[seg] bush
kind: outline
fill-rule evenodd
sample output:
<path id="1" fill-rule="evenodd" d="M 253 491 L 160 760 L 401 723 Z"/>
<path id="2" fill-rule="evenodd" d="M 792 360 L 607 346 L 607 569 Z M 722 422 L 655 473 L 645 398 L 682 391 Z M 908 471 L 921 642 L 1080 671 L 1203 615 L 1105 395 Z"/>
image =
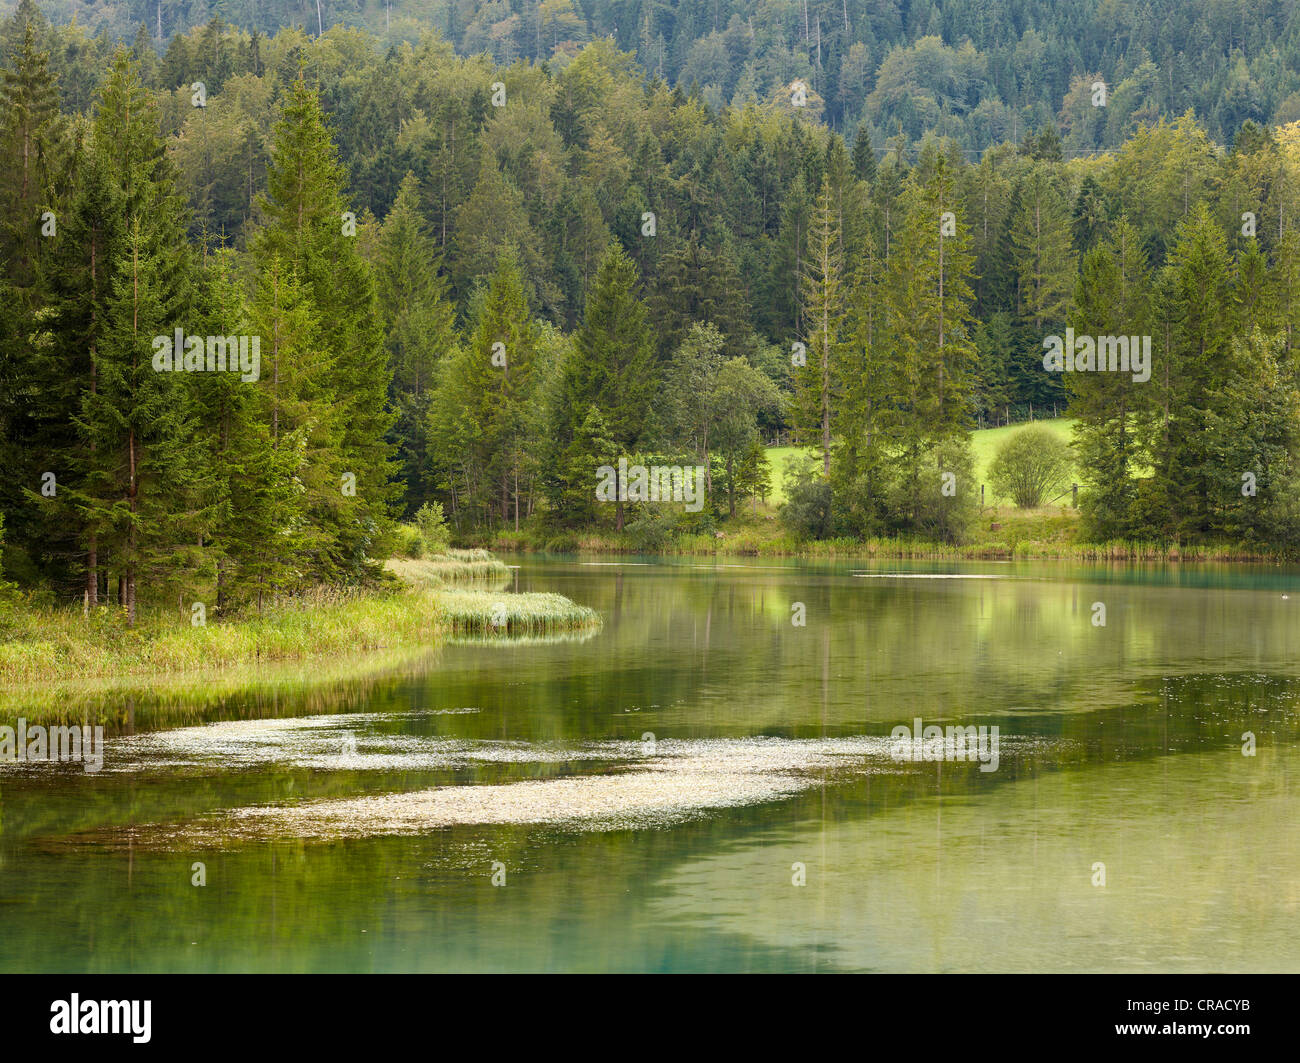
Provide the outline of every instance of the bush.
<path id="1" fill-rule="evenodd" d="M 1073 467 L 1069 444 L 1050 429 L 1040 425 L 1030 425 L 1013 434 L 999 447 L 989 467 L 989 479 L 997 495 L 1009 499 L 1019 508 L 1037 508 L 1056 495 L 1069 483 Z"/>
<path id="2" fill-rule="evenodd" d="M 450 531 L 446 524 L 441 502 L 426 502 L 415 514 L 415 524 L 427 552 L 434 555 L 445 554 L 450 547 Z"/>
<path id="3" fill-rule="evenodd" d="M 640 511 L 626 527 L 627 537 L 635 549 L 644 552 L 658 552 L 671 542 L 678 528 L 677 516 L 666 507 L 651 505 L 640 506 Z"/>
<path id="4" fill-rule="evenodd" d="M 571 554 L 579 552 L 579 543 L 578 536 L 571 532 L 561 532 L 547 541 L 544 548 L 545 553 Z"/>
<path id="5" fill-rule="evenodd" d="M 886 509 L 890 521 L 896 532 L 930 541 L 957 544 L 966 541 L 978 507 L 973 458 L 967 441 L 962 438 L 948 440 L 931 446 L 919 453 L 914 470 L 900 473 L 888 483 Z"/>
<path id="6" fill-rule="evenodd" d="M 393 531 L 393 556 L 415 559 L 423 558 L 425 554 L 425 543 L 422 535 L 413 525 L 397 524 Z"/>
<path id="7" fill-rule="evenodd" d="M 832 525 L 832 495 L 830 483 L 823 478 L 820 467 L 814 459 L 807 459 L 801 466 L 792 458 L 787 464 L 786 493 L 787 499 L 780 509 L 780 520 L 801 539 L 823 539 L 830 536 Z"/>

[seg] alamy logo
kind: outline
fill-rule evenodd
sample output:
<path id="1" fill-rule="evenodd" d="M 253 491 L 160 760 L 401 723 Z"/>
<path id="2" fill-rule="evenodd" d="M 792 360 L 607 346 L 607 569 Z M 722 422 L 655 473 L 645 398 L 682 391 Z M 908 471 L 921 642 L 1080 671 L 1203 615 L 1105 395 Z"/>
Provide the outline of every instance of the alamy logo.
<path id="1" fill-rule="evenodd" d="M 57 1000 L 51 1003 L 50 1032 L 56 1034 L 131 1034 L 134 1043 L 148 1043 L 151 1038 L 151 1001 L 105 1000 L 81 1000 L 78 994 L 72 993 L 69 1000 Z"/>
<path id="2" fill-rule="evenodd" d="M 81 762 L 85 772 L 97 772 L 102 769 L 104 738 L 102 726 L 49 726 L 34 725 L 29 728 L 24 718 L 18 718 L 17 728 L 5 725 L 0 727 L 0 762 L 36 763 L 41 762 Z"/>
<path id="3" fill-rule="evenodd" d="M 704 466 L 656 466 L 628 465 L 626 458 L 620 458 L 617 469 L 608 465 L 600 466 L 597 471 L 596 497 L 598 501 L 664 502 L 668 501 L 683 502 L 687 512 L 700 512 L 704 503 Z"/>
<path id="4" fill-rule="evenodd" d="M 260 375 L 260 336 L 188 336 L 177 326 L 173 336 L 154 336 L 152 343 L 155 353 L 151 362 L 157 372 L 239 372 L 242 382 L 256 382 Z"/>
<path id="5" fill-rule="evenodd" d="M 1133 382 L 1147 382 L 1151 373 L 1151 336 L 1076 336 L 1072 328 L 1067 327 L 1064 342 L 1060 336 L 1052 335 L 1044 338 L 1043 347 L 1047 352 L 1043 359 L 1043 368 L 1050 372 L 1131 372 Z"/>
<path id="6" fill-rule="evenodd" d="M 911 729 L 904 725 L 895 726 L 890 735 L 890 753 L 894 760 L 959 762 L 979 760 L 982 773 L 996 771 L 999 764 L 999 726 L 949 726 L 945 729 L 937 725 L 923 726 L 921 718 L 915 718 Z"/>

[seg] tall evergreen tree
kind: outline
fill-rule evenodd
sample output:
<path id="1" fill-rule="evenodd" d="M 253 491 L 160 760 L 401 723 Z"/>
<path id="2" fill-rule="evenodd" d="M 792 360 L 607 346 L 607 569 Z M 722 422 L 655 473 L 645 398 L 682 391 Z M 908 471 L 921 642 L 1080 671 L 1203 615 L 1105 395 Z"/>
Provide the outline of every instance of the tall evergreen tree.
<path id="1" fill-rule="evenodd" d="M 829 479 L 831 467 L 832 425 L 836 415 L 839 379 L 839 335 L 844 308 L 839 228 L 832 202 L 830 180 L 826 177 L 819 194 L 809 230 L 804 272 L 800 278 L 803 294 L 804 318 L 808 329 L 806 365 L 795 370 L 794 424 L 800 433 L 800 442 L 806 446 L 815 439 L 822 452 L 823 475 Z"/>
<path id="2" fill-rule="evenodd" d="M 573 349 L 564 370 L 562 399 L 558 409 L 561 445 L 567 448 L 587 419 L 587 411 L 594 406 L 599 412 L 605 429 L 615 444 L 629 451 L 636 446 L 645 423 L 655 383 L 652 339 L 644 306 L 637 295 L 636 267 L 620 246 L 612 245 L 599 269 L 589 297 L 583 323 L 575 335 Z M 621 500 L 617 505 L 616 526 L 622 531 L 624 510 Z M 595 466 L 587 474 L 594 477 Z"/>
<path id="3" fill-rule="evenodd" d="M 1081 504 L 1088 536 L 1100 541 L 1132 534 L 1138 471 L 1143 462 L 1140 440 L 1152 411 L 1153 381 L 1134 381 L 1132 372 L 1109 371 L 1110 351 L 1096 353 L 1107 360 L 1106 371 L 1068 373 L 1071 414 L 1078 419 L 1073 435 L 1077 464 L 1086 487 Z M 1122 217 L 1109 237 L 1085 252 L 1075 294 L 1071 323 L 1078 335 L 1123 338 L 1126 351 L 1136 336 L 1138 344 L 1151 334 L 1152 288 L 1137 230 Z"/>
<path id="4" fill-rule="evenodd" d="M 275 132 L 267 178 L 267 193 L 260 205 L 267 221 L 254 242 L 255 255 L 262 270 L 277 256 L 302 284 L 333 369 L 329 390 L 341 413 L 340 464 L 350 484 L 341 486 L 331 547 L 321 555 L 321 577 L 355 579 L 368 575 L 381 546 L 393 491 L 390 484 L 392 445 L 387 435 L 394 419 L 387 406 L 391 375 L 383 334 L 373 273 L 356 246 L 355 225 L 344 191 L 345 179 L 317 94 L 307 88 L 301 74 L 288 94 Z"/>
<path id="5" fill-rule="evenodd" d="M 438 367 L 455 343 L 454 308 L 450 300 L 448 282 L 441 272 L 442 255 L 421 214 L 418 178 L 408 172 L 379 234 L 376 264 L 378 296 L 386 328 L 391 375 L 390 402 L 395 415 L 392 431 L 400 478 L 405 487 L 403 510 L 408 517 L 431 498 L 432 486 L 426 479 L 425 460 L 428 449 L 428 414 Z"/>

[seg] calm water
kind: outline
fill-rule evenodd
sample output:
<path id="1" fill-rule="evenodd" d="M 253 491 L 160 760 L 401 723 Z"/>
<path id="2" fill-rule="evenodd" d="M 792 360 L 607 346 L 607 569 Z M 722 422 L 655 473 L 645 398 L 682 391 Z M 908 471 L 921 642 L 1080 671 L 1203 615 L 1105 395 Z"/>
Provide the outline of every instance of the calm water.
<path id="1" fill-rule="evenodd" d="M 591 639 L 515 645 L 447 645 L 362 675 L 313 677 L 191 702 L 172 724 L 148 695 L 132 700 L 128 732 L 110 738 L 101 774 L 65 767 L 0 765 L 0 971 L 864 970 L 1300 970 L 1300 571 L 1243 567 L 1152 568 L 990 564 L 583 563 L 524 559 L 511 590 L 554 590 L 603 611 L 606 627 Z M 1002 742 L 995 772 L 973 763 L 899 762 L 883 739 L 918 716 L 927 724 L 998 725 Z M 1094 602 L 1105 604 L 1106 626 L 1094 625 Z M 806 625 L 792 624 L 793 603 L 804 605 Z M 192 885 L 200 861 L 207 885 Z"/>

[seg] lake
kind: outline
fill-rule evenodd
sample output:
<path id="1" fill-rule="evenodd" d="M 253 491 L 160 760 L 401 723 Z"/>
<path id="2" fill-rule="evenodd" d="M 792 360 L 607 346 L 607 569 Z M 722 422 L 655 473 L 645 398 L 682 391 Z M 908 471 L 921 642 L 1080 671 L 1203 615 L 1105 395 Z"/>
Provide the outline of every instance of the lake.
<path id="1" fill-rule="evenodd" d="M 0 970 L 76 972 L 267 971 L 1300 971 L 1300 571 L 1268 567 L 627 559 L 601 562 L 523 557 L 510 589 L 555 591 L 603 612 L 604 629 L 585 639 L 435 646 L 374 671 L 214 696 L 169 725 L 164 707 L 134 698 L 130 726 L 109 734 L 102 772 L 71 765 L 0 764 Z M 922 725 L 998 727 L 997 761 L 900 759 L 890 733 Z"/>

